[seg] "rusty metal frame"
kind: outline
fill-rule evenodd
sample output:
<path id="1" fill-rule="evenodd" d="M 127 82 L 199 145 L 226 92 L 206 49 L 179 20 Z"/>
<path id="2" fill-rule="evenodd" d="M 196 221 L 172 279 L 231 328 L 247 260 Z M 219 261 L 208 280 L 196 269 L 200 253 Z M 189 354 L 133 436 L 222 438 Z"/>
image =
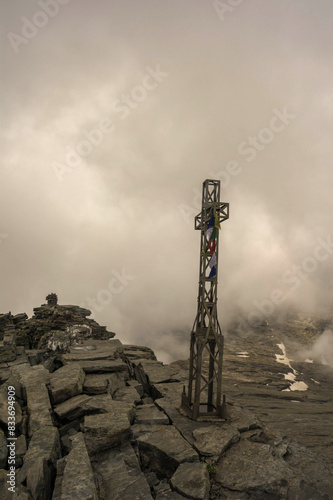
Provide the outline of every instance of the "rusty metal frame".
<path id="1" fill-rule="evenodd" d="M 206 235 L 207 226 L 211 216 L 217 214 L 220 223 L 229 218 L 229 204 L 220 202 L 220 181 L 208 179 L 203 182 L 202 195 L 202 211 L 195 218 L 194 228 L 201 231 L 201 243 L 198 300 L 197 313 L 191 334 L 190 349 L 189 380 L 187 394 L 184 386 L 181 405 L 182 409 L 186 411 L 189 417 L 195 420 L 200 416 L 205 415 L 223 417 L 222 402 L 222 383 L 223 349 L 224 340 L 217 316 L 218 253 L 219 239 L 219 230 L 217 233 L 215 246 L 216 264 L 216 275 L 209 279 L 211 253 L 205 253 L 208 243 L 208 239 Z M 204 376 L 202 370 L 202 361 L 204 351 L 208 352 L 209 360 L 208 377 Z"/>

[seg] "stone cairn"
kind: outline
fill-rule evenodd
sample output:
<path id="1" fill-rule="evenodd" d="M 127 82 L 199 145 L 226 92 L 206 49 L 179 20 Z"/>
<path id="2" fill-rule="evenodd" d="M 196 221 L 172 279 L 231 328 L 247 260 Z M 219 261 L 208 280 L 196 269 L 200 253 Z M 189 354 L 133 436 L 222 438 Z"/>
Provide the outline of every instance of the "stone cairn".
<path id="1" fill-rule="evenodd" d="M 109 500 L 218 499 L 243 500 L 267 499 L 330 499 L 332 494 L 333 471 L 327 462 L 286 437 L 269 434 L 256 415 L 228 402 L 228 419 L 190 420 L 179 408 L 180 395 L 188 377 L 188 362 L 176 362 L 166 365 L 158 361 L 150 348 L 123 344 L 104 328 L 87 318 L 87 310 L 74 306 L 58 306 L 56 294 L 49 294 L 46 304 L 34 310 L 34 316 L 4 314 L 0 316 L 1 339 L 0 387 L 0 498 L 5 500 L 15 498 L 25 500 L 91 500 L 98 499 Z M 15 414 L 15 423 L 8 419 L 8 409 Z"/>

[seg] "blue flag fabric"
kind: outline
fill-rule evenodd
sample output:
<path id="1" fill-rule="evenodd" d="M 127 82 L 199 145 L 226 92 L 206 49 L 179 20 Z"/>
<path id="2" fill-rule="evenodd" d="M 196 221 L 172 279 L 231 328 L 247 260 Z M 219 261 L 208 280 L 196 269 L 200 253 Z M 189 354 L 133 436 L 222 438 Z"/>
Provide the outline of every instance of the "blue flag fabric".
<path id="1" fill-rule="evenodd" d="M 208 278 L 212 278 L 216 276 L 216 268 L 217 267 L 213 266 L 208 277 Z"/>
<path id="2" fill-rule="evenodd" d="M 207 229 L 208 228 L 214 227 L 215 223 L 215 217 L 216 216 L 212 215 L 208 223 Z"/>

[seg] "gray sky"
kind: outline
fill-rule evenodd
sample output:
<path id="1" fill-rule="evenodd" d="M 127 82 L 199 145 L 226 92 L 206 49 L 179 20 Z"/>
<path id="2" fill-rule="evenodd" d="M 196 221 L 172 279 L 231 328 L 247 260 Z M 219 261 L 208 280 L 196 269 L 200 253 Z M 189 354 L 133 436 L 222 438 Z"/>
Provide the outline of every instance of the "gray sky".
<path id="1" fill-rule="evenodd" d="M 200 233 L 193 230 L 193 217 L 199 210 L 201 187 L 206 178 L 221 178 L 223 201 L 230 202 L 230 219 L 222 225 L 220 244 L 219 285 L 219 318 L 223 328 L 241 313 L 250 323 L 291 306 L 325 315 L 332 311 L 333 271 L 332 130 L 333 106 L 332 24 L 333 4 L 328 0 L 288 0 L 164 1 L 12 0 L 2 4 L 2 167 L 0 251 L 2 265 L 1 310 L 32 314 L 32 308 L 41 304 L 48 292 L 57 292 L 60 303 L 90 305 L 98 322 L 108 326 L 122 341 L 151 345 L 163 360 L 187 356 L 187 340 L 196 312 Z"/>

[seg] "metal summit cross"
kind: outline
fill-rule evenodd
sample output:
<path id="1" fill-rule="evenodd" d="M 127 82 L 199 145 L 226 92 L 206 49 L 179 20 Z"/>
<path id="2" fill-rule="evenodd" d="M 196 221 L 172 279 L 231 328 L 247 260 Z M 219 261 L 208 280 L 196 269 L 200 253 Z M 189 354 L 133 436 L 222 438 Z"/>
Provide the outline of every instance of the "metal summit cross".
<path id="1" fill-rule="evenodd" d="M 221 401 L 222 387 L 223 337 L 217 316 L 217 288 L 219 233 L 220 223 L 229 218 L 229 204 L 220 202 L 220 181 L 207 179 L 203 182 L 202 199 L 202 212 L 195 217 L 195 229 L 201 231 L 201 243 L 198 303 L 197 313 L 191 335 L 188 393 L 183 389 L 181 407 L 189 417 L 195 420 L 200 416 L 215 416 L 225 418 L 224 406 Z"/>

